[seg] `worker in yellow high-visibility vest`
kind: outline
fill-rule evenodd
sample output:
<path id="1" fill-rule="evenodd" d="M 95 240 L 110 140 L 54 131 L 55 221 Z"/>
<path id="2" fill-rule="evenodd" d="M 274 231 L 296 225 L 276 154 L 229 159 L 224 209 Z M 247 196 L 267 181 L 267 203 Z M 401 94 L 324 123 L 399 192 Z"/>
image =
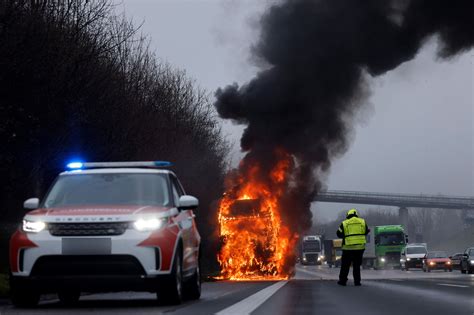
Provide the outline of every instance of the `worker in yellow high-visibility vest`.
<path id="1" fill-rule="evenodd" d="M 346 285 L 351 264 L 353 268 L 353 273 L 354 283 L 357 287 L 361 285 L 360 267 L 362 263 L 363 252 L 365 251 L 366 236 L 370 231 L 364 219 L 358 217 L 357 209 L 352 209 L 347 212 L 346 219 L 341 223 L 339 228 L 337 231 L 337 236 L 343 239 L 341 265 L 338 284 L 344 286 Z"/>

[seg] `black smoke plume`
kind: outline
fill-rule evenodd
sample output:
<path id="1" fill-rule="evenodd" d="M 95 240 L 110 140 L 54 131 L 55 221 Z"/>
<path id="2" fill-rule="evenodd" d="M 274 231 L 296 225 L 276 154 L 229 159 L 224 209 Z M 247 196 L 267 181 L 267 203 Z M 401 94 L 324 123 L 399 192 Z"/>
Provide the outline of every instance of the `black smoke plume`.
<path id="1" fill-rule="evenodd" d="M 438 37 L 439 58 L 448 58 L 471 49 L 473 45 L 473 0 L 416 0 L 408 1 L 363 0 L 287 0 L 271 6 L 264 14 L 260 21 L 261 33 L 258 41 L 252 50 L 253 59 L 257 61 L 261 71 L 249 82 L 241 86 L 234 84 L 217 90 L 215 106 L 221 117 L 247 126 L 241 140 L 241 149 L 247 153 L 240 168 L 240 172 L 245 172 L 245 167 L 256 161 L 264 167 L 261 172 L 264 178 L 277 160 L 276 150 L 282 149 L 291 154 L 295 162 L 292 172 L 292 179 L 282 204 L 286 204 L 284 216 L 294 231 L 302 231 L 311 225 L 310 203 L 316 196 L 321 186 L 321 175 L 329 169 L 332 159 L 346 151 L 354 113 L 364 104 L 369 95 L 368 78 L 381 75 L 414 58 L 425 42 L 433 36 Z"/>

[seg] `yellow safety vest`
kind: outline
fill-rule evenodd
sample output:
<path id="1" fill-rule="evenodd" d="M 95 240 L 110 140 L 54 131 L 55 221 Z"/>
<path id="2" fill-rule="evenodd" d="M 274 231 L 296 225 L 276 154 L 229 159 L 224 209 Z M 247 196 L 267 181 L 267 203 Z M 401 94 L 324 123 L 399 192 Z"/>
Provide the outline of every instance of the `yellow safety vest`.
<path id="1" fill-rule="evenodd" d="M 358 250 L 365 249 L 366 237 L 365 233 L 366 231 L 366 225 L 365 220 L 357 217 L 351 217 L 353 218 L 347 219 L 342 222 L 344 231 L 344 243 L 342 247 L 343 250 Z"/>

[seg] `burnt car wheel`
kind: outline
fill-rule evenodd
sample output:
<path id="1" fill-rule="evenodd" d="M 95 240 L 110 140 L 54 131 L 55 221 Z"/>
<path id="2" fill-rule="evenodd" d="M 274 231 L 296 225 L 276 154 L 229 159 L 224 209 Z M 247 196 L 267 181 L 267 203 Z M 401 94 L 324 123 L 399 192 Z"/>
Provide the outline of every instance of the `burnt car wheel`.
<path id="1" fill-rule="evenodd" d="M 181 303 L 183 299 L 183 290 L 182 267 L 182 255 L 181 250 L 182 249 L 178 248 L 176 254 L 175 259 L 173 263 L 173 267 L 172 272 L 170 275 L 159 288 L 157 293 L 158 301 L 162 304 L 170 304 L 175 305 Z"/>

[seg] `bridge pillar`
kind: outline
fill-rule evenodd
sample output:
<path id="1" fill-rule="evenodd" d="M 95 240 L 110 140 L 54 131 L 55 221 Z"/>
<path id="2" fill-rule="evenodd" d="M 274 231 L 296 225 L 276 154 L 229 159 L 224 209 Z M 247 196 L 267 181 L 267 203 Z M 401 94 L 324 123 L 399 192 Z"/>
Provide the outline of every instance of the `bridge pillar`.
<path id="1" fill-rule="evenodd" d="M 400 207 L 399 210 L 399 221 L 401 225 L 402 225 L 404 229 L 406 234 L 408 234 L 408 209 L 405 207 Z"/>

